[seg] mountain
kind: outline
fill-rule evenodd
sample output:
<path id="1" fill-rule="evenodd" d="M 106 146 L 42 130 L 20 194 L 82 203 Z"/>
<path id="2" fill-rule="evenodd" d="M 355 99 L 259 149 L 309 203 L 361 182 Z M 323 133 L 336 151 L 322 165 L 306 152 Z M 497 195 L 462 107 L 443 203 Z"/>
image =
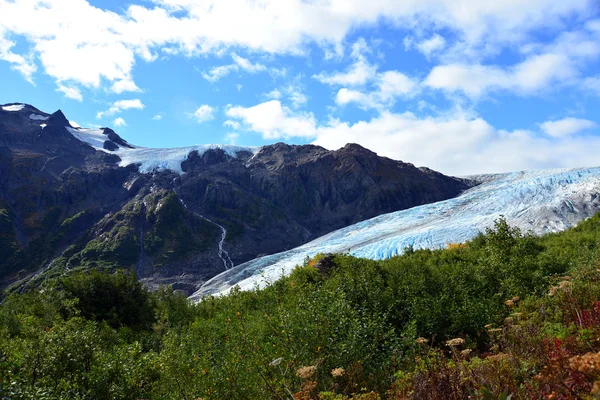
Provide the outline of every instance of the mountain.
<path id="1" fill-rule="evenodd" d="M 502 217 L 512 226 L 537 235 L 565 230 L 600 211 L 600 168 L 593 168 L 533 171 L 470 177 L 481 183 L 457 197 L 443 201 L 383 215 L 340 229 L 292 250 L 249 261 L 219 275 L 207 282 L 191 298 L 197 299 L 205 295 L 225 292 L 237 285 L 243 290 L 253 289 L 256 285 L 261 286 L 280 277 L 282 273 L 289 274 L 296 265 L 301 265 L 306 258 L 321 253 L 335 253 L 348 252 L 354 256 L 380 260 L 400 254 L 408 248 L 442 248 L 452 244 L 462 243 L 493 226 L 495 221 Z"/>
<path id="2" fill-rule="evenodd" d="M 130 144 L 110 128 L 88 129 L 72 126 L 60 110 L 50 115 L 28 104 L 14 103 L 0 106 L 0 287 L 21 286 L 71 270 L 94 268 L 108 269 L 123 268 L 133 269 L 151 287 L 160 284 L 171 284 L 176 288 L 192 292 L 201 284 L 221 272 L 258 257 L 294 248 L 332 231 L 381 214 L 452 198 L 474 185 L 473 181 L 449 177 L 428 169 L 382 157 L 353 143 L 333 152 L 313 145 L 294 146 L 281 143 L 260 147 L 206 145 L 167 149 L 150 149 Z"/>

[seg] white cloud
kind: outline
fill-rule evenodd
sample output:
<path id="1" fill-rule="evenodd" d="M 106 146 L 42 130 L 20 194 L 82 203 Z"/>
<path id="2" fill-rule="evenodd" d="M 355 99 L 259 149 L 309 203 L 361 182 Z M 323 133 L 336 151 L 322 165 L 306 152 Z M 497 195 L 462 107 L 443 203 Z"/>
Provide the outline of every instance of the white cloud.
<path id="1" fill-rule="evenodd" d="M 254 54 L 261 52 L 276 54 L 306 54 L 308 43 L 315 43 L 338 54 L 348 33 L 359 26 L 373 26 L 382 21 L 416 30 L 437 29 L 452 32 L 468 50 L 495 48 L 518 43 L 535 31 L 555 32 L 563 28 L 565 18 L 576 20 L 589 17 L 595 6 L 594 0 L 557 1 L 553 0 L 509 0 L 493 2 L 470 0 L 408 0 L 404 1 L 374 0 L 337 1 L 267 0 L 260 1 L 236 0 L 210 0 L 199 2 L 184 0 L 154 0 L 150 6 L 130 5 L 119 13 L 93 6 L 84 0 L 0 0 L 0 39 L 9 45 L 1 45 L 0 58 L 9 62 L 29 80 L 36 68 L 31 51 L 46 72 L 58 82 L 70 82 L 86 87 L 98 87 L 106 81 L 115 86 L 116 91 L 134 88 L 133 69 L 137 58 L 150 62 L 157 58 L 157 52 L 168 55 L 183 54 L 187 56 L 221 53 L 230 49 L 239 49 Z M 8 39 L 8 35 L 24 38 L 32 46 L 19 54 Z M 354 77 L 348 73 L 346 82 L 360 81 L 361 70 L 357 69 Z M 260 70 L 262 65 L 249 63 L 247 68 Z"/>
<path id="2" fill-rule="evenodd" d="M 239 138 L 239 134 L 237 133 L 229 133 L 225 135 L 225 142 L 234 146 Z"/>
<path id="3" fill-rule="evenodd" d="M 33 61 L 33 56 L 30 54 L 25 57 L 21 55 L 12 52 L 11 48 L 15 46 L 15 43 L 3 37 L 5 34 L 1 24 L 0 26 L 0 59 L 11 64 L 11 68 L 19 72 L 26 80 L 32 84 L 34 84 L 33 79 L 33 73 L 36 73 L 37 68 Z"/>
<path id="4" fill-rule="evenodd" d="M 352 57 L 356 60 L 347 71 L 342 73 L 338 72 L 331 74 L 321 73 L 312 77 L 323 83 L 336 86 L 344 86 L 337 93 L 335 100 L 338 105 L 343 105 L 355 103 L 362 109 L 375 108 L 383 109 L 393 104 L 398 96 L 413 96 L 419 88 L 418 82 L 395 70 L 383 72 L 377 72 L 379 67 L 369 64 L 364 54 L 370 52 L 365 40 L 361 38 L 352 47 Z M 362 87 L 372 85 L 369 90 L 355 88 Z"/>
<path id="5" fill-rule="evenodd" d="M 74 100 L 81 101 L 83 100 L 83 97 L 79 89 L 75 87 L 70 86 L 65 86 L 61 84 L 58 84 L 56 91 L 62 92 L 65 96 L 66 97 Z"/>
<path id="6" fill-rule="evenodd" d="M 238 70 L 238 66 L 234 64 L 230 64 L 232 65 L 227 65 L 215 67 L 211 69 L 207 72 L 202 74 L 203 78 L 211 82 L 215 82 L 226 76 L 232 72 Z"/>
<path id="7" fill-rule="evenodd" d="M 231 56 L 234 62 L 233 64 L 226 65 L 214 67 L 207 72 L 202 74 L 203 78 L 211 82 L 215 82 L 228 75 L 233 72 L 237 71 L 241 69 L 250 73 L 253 74 L 264 71 L 267 69 L 265 66 L 259 63 L 253 63 L 249 60 L 238 55 L 233 52 Z M 238 91 L 241 89 L 240 87 Z"/>
<path id="8" fill-rule="evenodd" d="M 283 107 L 279 100 L 272 100 L 247 108 L 238 106 L 229 108 L 225 113 L 230 118 L 238 120 L 243 124 L 246 129 L 261 133 L 265 139 L 271 139 L 297 137 L 313 137 L 316 132 L 316 121 L 312 113 L 307 113 L 295 112 L 287 107 Z"/>
<path id="9" fill-rule="evenodd" d="M 540 126 L 545 133 L 553 137 L 562 137 L 576 134 L 586 130 L 589 130 L 597 127 L 596 123 L 590 120 L 575 118 L 565 118 L 560 120 L 548 121 L 540 124 Z"/>
<path id="10" fill-rule="evenodd" d="M 263 94 L 263 97 L 269 100 L 280 100 L 285 97 L 291 104 L 291 106 L 295 109 L 299 108 L 304 105 L 308 102 L 308 97 L 304 93 L 303 86 L 300 82 L 300 78 L 303 76 L 297 76 L 293 81 L 293 82 L 279 88 L 274 89 L 270 92 Z"/>
<path id="11" fill-rule="evenodd" d="M 160 120 L 164 117 L 163 116 L 162 114 L 157 114 L 153 116 L 152 119 L 153 120 Z"/>
<path id="12" fill-rule="evenodd" d="M 133 99 L 129 100 L 119 100 L 113 103 L 108 110 L 102 111 L 97 113 L 96 118 L 99 119 L 105 116 L 110 116 L 128 109 L 137 109 L 141 110 L 145 107 L 141 100 L 137 99 Z"/>
<path id="13" fill-rule="evenodd" d="M 348 68 L 345 72 L 323 73 L 313 75 L 313 78 L 316 79 L 322 83 L 330 85 L 345 86 L 355 86 L 364 84 L 375 76 L 378 67 L 371 65 L 364 59 L 359 59 Z"/>
<path id="14" fill-rule="evenodd" d="M 227 120 L 223 123 L 223 127 L 224 126 L 230 127 L 235 130 L 239 129 L 240 125 L 240 123 L 236 121 L 231 120 Z"/>
<path id="15" fill-rule="evenodd" d="M 281 99 L 282 95 L 282 93 L 277 89 L 273 89 L 272 91 L 265 94 L 263 95 L 268 99 L 273 99 L 277 100 Z"/>
<path id="16" fill-rule="evenodd" d="M 122 127 L 127 126 L 127 124 L 125 120 L 123 118 L 119 117 L 114 120 L 113 121 L 113 125 L 116 127 Z"/>
<path id="17" fill-rule="evenodd" d="M 195 118 L 199 124 L 214 119 L 214 113 L 215 109 L 214 108 L 206 104 L 201 106 L 193 113 L 189 115 Z"/>
<path id="18" fill-rule="evenodd" d="M 448 174 L 461 175 L 480 173 L 505 172 L 517 170 L 585 166 L 598 164 L 596 150 L 600 143 L 600 136 L 572 136 L 548 139 L 528 130 L 503 131 L 495 128 L 482 118 L 466 114 L 460 111 L 451 114 L 435 117 L 420 118 L 411 113 L 398 114 L 385 112 L 373 119 L 350 124 L 334 120 L 327 125 L 318 127 L 314 143 L 330 149 L 337 149 L 350 142 L 358 143 L 376 152 L 380 155 L 422 166 L 426 166 Z"/>
<path id="19" fill-rule="evenodd" d="M 472 98 L 476 99 L 491 92 L 500 90 L 514 92 L 521 95 L 530 95 L 548 91 L 556 87 L 579 84 L 581 71 L 590 60 L 594 60 L 600 56 L 600 33 L 586 26 L 584 29 L 561 33 L 551 44 L 530 43 L 520 49 L 525 58 L 520 62 L 507 66 L 457 63 L 451 63 L 434 67 L 425 80 L 424 84 L 434 89 L 439 89 L 449 92 L 460 92 Z"/>
<path id="20" fill-rule="evenodd" d="M 551 89 L 553 84 L 561 84 L 577 75 L 569 59 L 559 54 L 544 54 L 534 56 L 521 63 L 509 68 L 504 68 L 496 66 L 455 64 L 435 66 L 423 83 L 434 89 L 440 89 L 450 92 L 461 92 L 472 98 L 478 98 L 493 90 L 502 90 L 513 91 L 520 94 L 533 94 Z"/>
<path id="21" fill-rule="evenodd" d="M 263 71 L 267 70 L 265 66 L 259 63 L 257 63 L 253 64 L 252 62 L 247 59 L 237 55 L 237 54 L 233 53 L 232 55 L 232 59 L 233 59 L 236 65 L 237 65 L 244 70 L 250 73 L 255 73 Z"/>
<path id="22" fill-rule="evenodd" d="M 446 45 L 446 40 L 440 35 L 436 33 L 430 38 L 422 41 L 415 45 L 416 48 L 427 57 L 430 57 L 432 53 L 437 52 L 443 49 Z"/>
<path id="23" fill-rule="evenodd" d="M 142 90 L 130 79 L 124 79 L 116 81 L 115 81 L 111 87 L 111 91 L 114 93 L 120 94 L 126 92 L 139 92 Z"/>

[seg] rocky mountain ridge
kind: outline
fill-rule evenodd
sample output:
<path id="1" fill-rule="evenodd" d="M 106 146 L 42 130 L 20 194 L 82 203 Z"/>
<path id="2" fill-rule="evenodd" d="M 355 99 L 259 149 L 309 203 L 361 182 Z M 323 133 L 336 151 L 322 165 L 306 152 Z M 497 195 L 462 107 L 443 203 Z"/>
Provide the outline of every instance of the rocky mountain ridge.
<path id="1" fill-rule="evenodd" d="M 91 268 L 133 268 L 148 285 L 168 284 L 191 293 L 204 281 L 227 269 L 256 257 L 293 248 L 341 227 L 385 213 L 454 197 L 473 184 L 468 181 L 446 176 L 431 170 L 382 157 L 353 143 L 333 152 L 317 146 L 278 143 L 257 148 L 214 146 L 178 149 L 146 149 L 130 144 L 109 128 L 94 130 L 72 127 L 61 110 L 49 115 L 29 105 L 14 103 L 0 107 L 0 287 L 21 286 L 74 269 Z M 154 164 L 143 164 L 151 158 Z"/>

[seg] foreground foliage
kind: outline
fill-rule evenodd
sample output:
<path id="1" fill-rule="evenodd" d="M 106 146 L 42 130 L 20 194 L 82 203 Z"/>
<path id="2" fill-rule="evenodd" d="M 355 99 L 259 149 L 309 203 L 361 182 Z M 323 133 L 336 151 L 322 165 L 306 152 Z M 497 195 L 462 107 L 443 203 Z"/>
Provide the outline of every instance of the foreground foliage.
<path id="1" fill-rule="evenodd" d="M 465 245 L 449 245 L 447 250 L 407 250 L 404 255 L 383 261 L 371 261 L 344 255 L 317 257 L 261 291 L 239 292 L 220 298 L 208 298 L 196 305 L 189 304 L 185 297 L 168 289 L 149 294 L 131 273 L 76 273 L 47 282 L 40 290 L 8 295 L 0 306 L 0 397 L 14 399 L 322 399 L 479 399 L 538 398 L 561 399 L 594 398 L 600 391 L 600 215 L 569 231 L 538 238 L 523 234 L 501 220 L 490 230 Z"/>

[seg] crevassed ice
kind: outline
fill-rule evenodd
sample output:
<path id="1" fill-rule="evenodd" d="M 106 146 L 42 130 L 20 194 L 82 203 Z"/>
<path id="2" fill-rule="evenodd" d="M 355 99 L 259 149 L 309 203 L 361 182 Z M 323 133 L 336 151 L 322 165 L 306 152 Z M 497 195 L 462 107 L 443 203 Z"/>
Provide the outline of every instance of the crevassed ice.
<path id="1" fill-rule="evenodd" d="M 13 104 L 15 105 L 3 106 L 2 105 L 2 109 L 5 111 L 9 111 L 14 112 L 22 110 L 25 106 L 24 104 Z"/>
<path id="2" fill-rule="evenodd" d="M 166 170 L 170 170 L 182 174 L 181 163 L 187 159 L 189 154 L 193 151 L 197 151 L 201 155 L 209 149 L 221 149 L 227 154 L 235 158 L 238 152 L 246 151 L 255 154 L 260 150 L 260 147 L 252 147 L 229 145 L 209 144 L 192 146 L 177 148 L 164 148 L 166 149 L 137 147 L 133 148 L 121 147 L 115 151 L 108 151 L 103 148 L 103 143 L 109 139 L 102 129 L 92 129 L 76 128 L 67 127 L 67 129 L 73 136 L 100 151 L 104 151 L 111 154 L 115 154 L 121 158 L 120 166 L 127 166 L 133 164 L 138 164 L 140 173 L 148 173 Z"/>
<path id="3" fill-rule="evenodd" d="M 252 260 L 220 274 L 204 284 L 190 299 L 197 300 L 206 295 L 226 293 L 237 285 L 243 290 L 250 290 L 256 287 L 262 287 L 284 275 L 288 274 L 307 257 L 312 257 L 318 253 L 334 253 L 347 252 L 355 256 L 373 259 L 384 259 L 400 254 L 409 246 L 416 248 L 442 248 L 451 243 L 459 243 L 467 241 L 494 224 L 502 214 L 508 223 L 523 230 L 539 234 L 564 230 L 600 211 L 600 168 L 591 168 L 531 171 L 476 177 L 483 183 L 452 199 L 383 215 L 340 229 L 292 250 Z"/>
<path id="4" fill-rule="evenodd" d="M 31 115 L 30 113 L 29 119 L 34 120 L 42 120 L 44 121 L 48 119 L 49 117 L 44 116 L 32 113 Z"/>

